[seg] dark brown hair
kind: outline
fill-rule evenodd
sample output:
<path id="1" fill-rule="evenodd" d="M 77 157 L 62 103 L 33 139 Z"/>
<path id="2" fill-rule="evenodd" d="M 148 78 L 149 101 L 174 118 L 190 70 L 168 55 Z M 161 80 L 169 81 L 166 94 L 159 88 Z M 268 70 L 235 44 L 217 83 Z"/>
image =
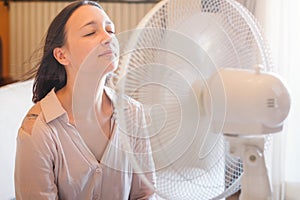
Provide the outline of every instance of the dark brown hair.
<path id="1" fill-rule="evenodd" d="M 90 5 L 95 6 L 101 9 L 103 8 L 96 2 L 88 0 L 82 1 L 76 1 L 70 4 L 61 11 L 54 19 L 50 25 L 48 29 L 43 50 L 42 57 L 37 69 L 34 82 L 33 89 L 33 94 L 32 101 L 35 103 L 39 101 L 47 95 L 53 88 L 57 91 L 66 85 L 67 76 L 66 71 L 63 65 L 58 62 L 53 55 L 53 50 L 58 47 L 62 47 L 65 43 L 66 40 L 65 35 L 65 26 L 68 20 L 74 11 L 78 8 L 83 5 Z"/>

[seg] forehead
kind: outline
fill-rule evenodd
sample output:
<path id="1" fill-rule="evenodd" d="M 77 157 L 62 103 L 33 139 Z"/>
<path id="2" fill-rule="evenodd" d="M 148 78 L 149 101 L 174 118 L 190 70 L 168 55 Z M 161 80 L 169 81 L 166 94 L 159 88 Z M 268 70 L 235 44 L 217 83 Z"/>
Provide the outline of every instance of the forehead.
<path id="1" fill-rule="evenodd" d="M 74 11 L 68 20 L 66 24 L 66 29 L 70 29 L 75 28 L 77 29 L 90 22 L 93 21 L 97 23 L 110 22 L 112 22 L 111 21 L 105 11 L 95 6 L 91 5 L 85 5 L 81 6 Z"/>

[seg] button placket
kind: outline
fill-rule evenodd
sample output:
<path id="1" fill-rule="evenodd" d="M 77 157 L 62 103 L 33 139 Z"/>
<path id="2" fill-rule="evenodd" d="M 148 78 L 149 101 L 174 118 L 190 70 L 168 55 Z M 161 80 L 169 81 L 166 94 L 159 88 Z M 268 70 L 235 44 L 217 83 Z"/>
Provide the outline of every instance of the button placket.
<path id="1" fill-rule="evenodd" d="M 97 194 L 96 193 L 93 197 L 93 200 L 97 200 L 101 198 L 98 197 L 101 197 Z"/>
<path id="2" fill-rule="evenodd" d="M 102 181 L 102 169 L 101 165 L 99 165 L 95 168 L 94 169 L 95 173 L 94 177 L 95 181 L 95 188 L 93 196 L 93 198 L 91 199 L 95 200 L 99 200 L 100 198 L 101 191 Z"/>
<path id="3" fill-rule="evenodd" d="M 98 173 L 102 173 L 102 171 L 101 167 L 98 167 L 95 169 L 96 173 L 100 174 Z"/>

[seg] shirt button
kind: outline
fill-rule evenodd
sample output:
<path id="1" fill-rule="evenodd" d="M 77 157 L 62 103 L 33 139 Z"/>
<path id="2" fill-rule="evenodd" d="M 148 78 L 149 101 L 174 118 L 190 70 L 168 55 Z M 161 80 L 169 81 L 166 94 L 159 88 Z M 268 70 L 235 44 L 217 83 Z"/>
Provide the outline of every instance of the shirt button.
<path id="1" fill-rule="evenodd" d="M 101 168 L 96 168 L 96 173 L 101 173 L 102 172 Z"/>

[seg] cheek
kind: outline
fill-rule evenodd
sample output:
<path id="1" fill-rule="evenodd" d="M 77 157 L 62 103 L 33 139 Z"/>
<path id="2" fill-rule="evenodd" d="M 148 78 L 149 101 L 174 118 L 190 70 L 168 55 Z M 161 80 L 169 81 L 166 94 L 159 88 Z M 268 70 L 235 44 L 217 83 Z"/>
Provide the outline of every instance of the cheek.
<path id="1" fill-rule="evenodd" d="M 71 51 L 70 58 L 70 62 L 72 65 L 74 67 L 78 69 L 84 61 L 85 59 L 93 48 L 94 47 L 82 46 L 76 46 L 78 47 L 73 47 L 73 49 Z"/>

